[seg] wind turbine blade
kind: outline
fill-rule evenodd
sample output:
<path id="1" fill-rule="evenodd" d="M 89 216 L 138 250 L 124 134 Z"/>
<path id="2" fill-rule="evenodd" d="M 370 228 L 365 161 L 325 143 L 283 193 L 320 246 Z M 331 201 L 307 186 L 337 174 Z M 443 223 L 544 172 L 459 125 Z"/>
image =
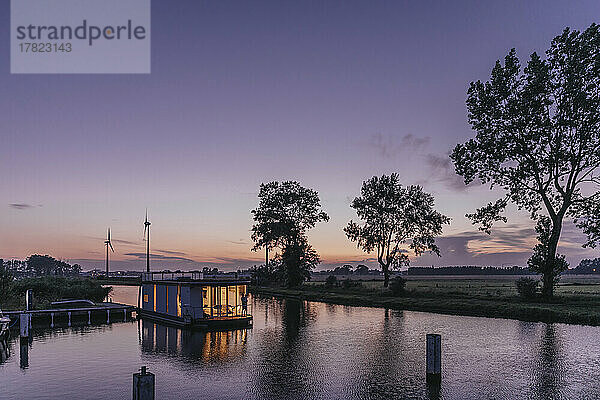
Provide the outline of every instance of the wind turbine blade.
<path id="1" fill-rule="evenodd" d="M 107 240 L 110 241 L 111 239 L 110 228 L 108 228 L 108 235 Z"/>
<path id="2" fill-rule="evenodd" d="M 109 245 L 112 251 L 114 252 L 114 249 L 111 242 L 108 242 Z"/>

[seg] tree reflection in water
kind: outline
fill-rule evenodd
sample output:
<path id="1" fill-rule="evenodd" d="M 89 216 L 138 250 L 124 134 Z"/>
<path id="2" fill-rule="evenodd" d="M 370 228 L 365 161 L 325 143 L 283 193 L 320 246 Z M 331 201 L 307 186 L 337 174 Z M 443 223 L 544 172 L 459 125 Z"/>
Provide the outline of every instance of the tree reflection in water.
<path id="1" fill-rule="evenodd" d="M 307 338 L 309 325 L 316 319 L 316 311 L 312 308 L 316 304 L 297 300 L 288 300 L 272 302 L 269 310 L 270 316 L 281 320 L 281 329 L 272 328 L 262 331 L 263 338 L 258 342 L 262 344 L 259 350 L 260 358 L 255 365 L 253 381 L 262 399 L 303 399 L 316 398 L 322 389 L 322 380 L 318 378 L 321 370 L 318 364 L 318 356 Z"/>
<path id="2" fill-rule="evenodd" d="M 535 392 L 538 399 L 550 399 L 559 398 L 562 391 L 560 390 L 563 386 L 564 366 L 562 362 L 561 351 L 561 341 L 557 330 L 555 324 L 545 324 L 543 335 L 540 341 L 538 356 L 535 365 L 535 369 L 534 376 L 536 377 L 535 388 Z"/>
<path id="3" fill-rule="evenodd" d="M 0 339 L 0 365 L 4 363 L 10 356 L 11 353 L 9 345 L 7 339 Z"/>
<path id="4" fill-rule="evenodd" d="M 357 351 L 354 362 L 357 373 L 357 394 L 359 398 L 378 399 L 401 398 L 423 398 L 422 390 L 423 386 L 411 379 L 407 378 L 415 367 L 414 361 L 408 348 L 410 344 L 406 342 L 404 312 L 386 309 L 376 311 L 379 316 L 379 323 L 370 325 L 368 333 L 362 339 L 364 343 L 356 343 Z"/>

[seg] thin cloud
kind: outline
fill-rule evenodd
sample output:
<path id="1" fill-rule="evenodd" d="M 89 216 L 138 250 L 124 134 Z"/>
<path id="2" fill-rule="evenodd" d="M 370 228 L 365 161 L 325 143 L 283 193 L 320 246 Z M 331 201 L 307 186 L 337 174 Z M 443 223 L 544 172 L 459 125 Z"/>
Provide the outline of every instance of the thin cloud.
<path id="1" fill-rule="evenodd" d="M 503 265 L 525 265 L 531 251 L 520 246 L 516 248 L 505 247 L 503 241 L 508 239 L 504 237 L 498 239 L 494 238 L 494 232 L 491 237 L 481 232 L 473 231 L 437 238 L 436 241 L 441 253 L 441 258 L 434 254 L 427 253 L 417 258 L 411 259 L 411 265 L 415 266 L 432 265 L 440 266 L 459 265 L 477 265 L 481 266 L 492 265 L 498 266 Z M 521 246 L 521 241 L 526 238 L 519 237 L 513 241 Z"/>
<path id="2" fill-rule="evenodd" d="M 119 239 L 112 239 L 111 237 L 111 241 L 115 242 L 116 243 L 122 244 L 135 245 L 140 245 L 140 243 L 139 242 L 135 242 Z"/>
<path id="3" fill-rule="evenodd" d="M 166 250 L 155 249 L 154 251 L 165 254 L 173 255 L 178 256 L 186 256 L 187 254 L 188 253 L 178 251 L 174 251 Z"/>
<path id="4" fill-rule="evenodd" d="M 385 158 L 392 158 L 401 154 L 420 152 L 430 143 L 431 139 L 428 137 L 419 137 L 412 134 L 408 134 L 401 136 L 386 135 L 381 133 L 375 133 L 369 137 L 368 145 L 377 150 L 380 155 Z"/>
<path id="5" fill-rule="evenodd" d="M 212 262 L 222 263 L 229 264 L 245 264 L 261 262 L 263 258 L 241 258 L 221 257 L 214 257 Z"/>
<path id="6" fill-rule="evenodd" d="M 111 241 L 114 243 L 130 245 L 136 246 L 140 246 L 142 242 L 136 242 L 120 239 L 111 238 Z M 100 241 L 105 241 L 106 239 L 105 237 L 91 236 L 84 236 L 87 238 Z"/>
<path id="7" fill-rule="evenodd" d="M 243 239 L 239 239 L 238 241 L 230 240 L 227 241 L 227 243 L 229 243 L 239 245 L 247 245 L 248 243 L 247 241 Z"/>
<path id="8" fill-rule="evenodd" d="M 197 261 L 187 258 L 183 257 L 171 256 L 166 256 L 161 254 L 151 253 L 150 256 L 151 259 L 158 260 L 177 261 L 197 263 Z M 146 256 L 146 253 L 139 253 L 133 252 L 135 253 L 126 253 L 123 255 L 135 257 L 141 260 L 145 260 Z"/>
<path id="9" fill-rule="evenodd" d="M 25 203 L 11 203 L 7 205 L 12 209 L 21 210 L 25 210 L 34 208 L 43 206 L 41 205 L 37 205 L 37 206 Z"/>
<path id="10" fill-rule="evenodd" d="M 538 242 L 534 228 L 513 224 L 509 224 L 505 226 L 493 229 L 491 235 L 476 231 L 470 231 L 442 237 L 436 239 L 436 244 L 440 247 L 441 257 L 429 254 L 425 254 L 411 260 L 411 265 L 432 265 L 441 266 L 456 265 L 503 266 L 512 265 L 527 266 L 527 261 L 533 252 L 533 248 Z M 566 255 L 568 261 L 573 268 L 584 258 L 593 256 L 594 252 L 589 249 L 582 249 L 583 238 L 577 235 L 576 228 L 570 223 L 566 223 L 564 229 L 565 233 L 559 244 L 559 252 Z"/>
<path id="11" fill-rule="evenodd" d="M 442 183 L 451 190 L 458 191 L 463 191 L 467 190 L 469 186 L 465 185 L 463 179 L 455 173 L 454 167 L 448 153 L 442 156 L 437 154 L 430 153 L 425 155 L 425 162 L 430 172 L 429 177 L 422 182 L 430 181 L 434 181 Z"/>

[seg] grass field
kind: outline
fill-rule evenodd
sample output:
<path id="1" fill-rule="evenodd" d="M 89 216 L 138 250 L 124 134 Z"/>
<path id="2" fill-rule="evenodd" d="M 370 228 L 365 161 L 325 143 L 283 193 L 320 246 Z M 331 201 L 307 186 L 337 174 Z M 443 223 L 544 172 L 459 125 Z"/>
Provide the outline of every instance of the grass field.
<path id="1" fill-rule="evenodd" d="M 560 322 L 593 325 L 600 325 L 600 278 L 593 276 L 565 276 L 556 290 L 556 296 L 551 302 L 545 302 L 540 299 L 528 300 L 521 299 L 517 294 L 514 281 L 521 276 L 497 276 L 409 277 L 405 294 L 395 298 L 383 285 L 382 281 L 362 281 L 362 286 L 357 288 L 326 287 L 323 282 L 308 282 L 296 289 L 272 288 L 254 288 L 255 293 L 350 305 L 384 307 L 399 309 L 436 312 L 440 313 L 494 317 L 546 322 Z"/>
<path id="2" fill-rule="evenodd" d="M 407 277 L 406 289 L 410 292 L 444 295 L 473 296 L 484 296 L 496 298 L 501 297 L 512 297 L 517 296 L 515 281 L 521 277 L 509 275 L 507 276 L 492 276 L 488 278 L 480 276 L 455 276 L 443 277 L 437 276 Z M 575 275 L 562 278 L 556 290 L 557 296 L 588 295 L 596 295 L 600 301 L 600 277 L 590 276 Z M 364 290 L 383 291 L 383 282 L 378 280 L 361 281 Z M 325 282 L 306 282 L 306 286 L 322 287 Z"/>

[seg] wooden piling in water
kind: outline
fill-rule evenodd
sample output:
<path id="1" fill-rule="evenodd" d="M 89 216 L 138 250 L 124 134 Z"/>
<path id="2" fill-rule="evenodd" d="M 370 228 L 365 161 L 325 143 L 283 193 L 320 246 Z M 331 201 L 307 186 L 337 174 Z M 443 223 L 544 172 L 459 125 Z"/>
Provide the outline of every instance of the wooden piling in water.
<path id="1" fill-rule="evenodd" d="M 28 352 L 30 329 L 30 322 L 31 324 L 30 314 L 26 313 L 22 313 L 19 315 L 20 345 L 20 368 L 24 369 L 28 368 Z"/>
<path id="2" fill-rule="evenodd" d="M 21 369 L 25 369 L 29 367 L 28 348 L 29 350 L 29 338 L 25 337 L 21 337 L 20 340 L 20 367 Z"/>
<path id="3" fill-rule="evenodd" d="M 153 373 L 147 372 L 146 366 L 142 366 L 139 373 L 133 373 L 133 400 L 155 400 L 155 376 Z"/>
<path id="4" fill-rule="evenodd" d="M 23 338 L 28 338 L 29 336 L 30 320 L 30 315 L 27 313 L 21 313 L 19 317 L 20 337 Z"/>
<path id="5" fill-rule="evenodd" d="M 427 382 L 441 382 L 441 335 L 437 334 L 426 334 L 426 378 Z"/>

